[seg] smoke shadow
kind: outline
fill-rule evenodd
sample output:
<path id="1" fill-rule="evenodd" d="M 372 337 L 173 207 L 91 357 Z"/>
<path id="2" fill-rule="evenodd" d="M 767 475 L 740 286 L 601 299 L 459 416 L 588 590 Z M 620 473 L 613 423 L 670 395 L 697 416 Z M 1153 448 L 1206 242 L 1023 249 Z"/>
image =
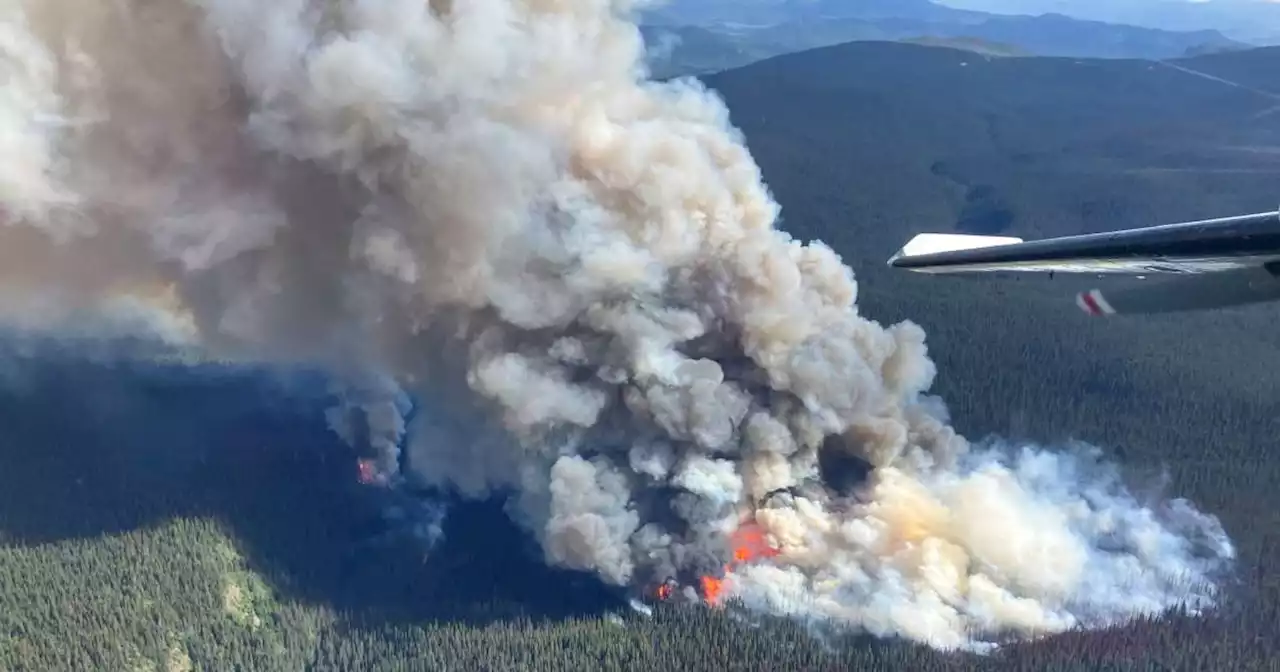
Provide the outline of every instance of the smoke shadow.
<path id="1" fill-rule="evenodd" d="M 116 534 L 152 527 L 179 517 L 217 519 L 230 534 L 248 564 L 283 600 L 328 605 L 349 619 L 366 623 L 445 621 L 479 624 L 512 618 L 553 619 L 593 614 L 619 606 L 622 596 L 589 575 L 547 568 L 531 539 L 505 516 L 500 500 L 477 503 L 450 502 L 444 540 L 427 554 L 420 541 L 383 522 L 391 493 L 358 483 L 357 455 L 325 425 L 324 412 L 331 402 L 321 373 L 212 365 L 151 364 L 137 359 L 86 357 L 72 345 L 25 341 L 20 348 L 0 338 L 0 543 L 30 545 Z"/>
<path id="2" fill-rule="evenodd" d="M 955 229 L 961 233 L 983 235 L 997 235 L 1005 232 L 1016 222 L 1016 215 L 993 185 L 983 185 L 970 186 L 966 194 L 966 200 L 955 224 Z"/>

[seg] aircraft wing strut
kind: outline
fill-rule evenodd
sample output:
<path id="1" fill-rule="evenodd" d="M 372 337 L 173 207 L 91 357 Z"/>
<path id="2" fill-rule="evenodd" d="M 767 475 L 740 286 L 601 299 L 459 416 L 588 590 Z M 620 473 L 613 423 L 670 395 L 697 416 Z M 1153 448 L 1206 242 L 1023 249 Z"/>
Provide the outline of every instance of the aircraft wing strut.
<path id="1" fill-rule="evenodd" d="M 1050 272 L 1141 275 L 1152 274 L 1174 274 L 1187 276 L 1170 281 L 1145 283 L 1104 294 L 1096 289 L 1078 294 L 1075 302 L 1085 312 L 1094 315 L 1145 314 L 1212 309 L 1280 299 L 1280 211 L 1100 233 L 1027 241 L 1011 237 L 926 233 L 915 236 L 887 262 L 891 267 L 932 274 L 999 272 Z"/>

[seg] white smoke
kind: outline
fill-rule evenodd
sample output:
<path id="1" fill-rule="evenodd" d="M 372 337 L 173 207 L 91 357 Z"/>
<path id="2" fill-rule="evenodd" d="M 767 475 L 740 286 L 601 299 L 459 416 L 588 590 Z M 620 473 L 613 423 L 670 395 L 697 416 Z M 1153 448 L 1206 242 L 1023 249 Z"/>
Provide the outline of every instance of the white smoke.
<path id="1" fill-rule="evenodd" d="M 753 519 L 778 555 L 731 570 L 723 589 L 757 607 L 957 648 L 1003 633 L 1038 635 L 1214 599 L 1212 576 L 1234 553 L 1217 520 L 1179 501 L 1148 509 L 1126 494 L 1113 473 L 1078 455 L 972 447 L 949 426 L 942 402 L 924 395 L 935 374 L 920 327 L 908 322 L 885 327 L 857 313 L 854 273 L 823 243 L 802 244 L 774 227 L 779 210 L 721 100 L 694 81 L 646 82 L 642 43 L 625 0 L 202 0 L 84 4 L 74 0 L 13 0 L 0 9 L 0 145 L 8 150 L 0 176 L 0 285 L 11 293 L 56 292 L 88 305 L 123 294 L 172 286 L 199 342 L 221 356 L 320 361 L 354 382 L 348 404 L 364 409 L 381 470 L 394 470 L 405 434 L 411 477 L 474 497 L 513 488 L 513 515 L 536 534 L 550 563 L 596 572 L 606 582 L 647 589 L 671 578 L 690 586 L 730 564 L 734 530 Z M 868 482 L 849 498 L 823 484 L 817 459 L 821 450 L 842 451 L 872 466 Z M 335 431 L 354 439 L 344 408 L 331 417 Z M 418 407 L 407 427 L 404 388 Z"/>

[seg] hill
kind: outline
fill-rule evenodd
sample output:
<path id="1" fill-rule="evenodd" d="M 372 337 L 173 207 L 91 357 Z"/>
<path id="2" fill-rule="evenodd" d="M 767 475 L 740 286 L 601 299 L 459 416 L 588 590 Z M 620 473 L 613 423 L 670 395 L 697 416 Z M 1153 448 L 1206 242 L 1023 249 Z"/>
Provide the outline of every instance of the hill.
<path id="1" fill-rule="evenodd" d="M 770 153 L 781 150 L 805 167 L 805 151 L 823 147 L 841 157 L 822 166 L 850 189 L 858 212 L 890 213 L 904 225 L 890 234 L 895 241 L 911 231 L 956 222 L 967 198 L 999 199 L 1014 217 L 998 227 L 975 225 L 993 234 L 1016 222 L 1020 234 L 1038 236 L 1094 231 L 1141 221 L 1172 221 L 1251 207 L 1270 208 L 1272 184 L 1280 164 L 1267 154 L 1240 150 L 1275 143 L 1280 126 L 1267 112 L 1277 101 L 1258 87 L 1267 85 L 1268 65 L 1280 63 L 1280 48 L 1183 59 L 1164 64 L 1133 60 L 1021 59 L 993 58 L 959 50 L 890 43 L 854 43 L 773 59 L 704 79 L 728 100 L 736 120 L 766 167 L 775 161 Z M 936 204 L 936 210 L 906 214 L 897 208 L 918 203 Z M 769 184 L 796 182 L 795 173 L 783 169 Z M 799 195 L 783 201 L 801 207 L 813 199 Z M 880 252 L 893 252 L 887 241 Z"/>
<path id="2" fill-rule="evenodd" d="M 1015 14 L 1065 13 L 1076 17 L 1178 31 L 1210 28 L 1224 33 L 1235 39 L 1261 45 L 1274 45 L 1280 36 L 1280 9 L 1275 3 L 1264 0 L 1216 0 L 1212 2 L 1117 2 L 1113 0 L 939 0 L 943 4 L 952 7 Z"/>
<path id="3" fill-rule="evenodd" d="M 897 3 L 839 3 L 827 2 L 793 3 L 675 3 L 647 14 L 645 29 L 649 44 L 656 46 L 679 38 L 684 50 L 661 51 L 653 61 L 661 74 L 694 73 L 740 66 L 762 58 L 854 41 L 916 41 L 920 38 L 998 43 L 1028 55 L 1092 58 L 1131 58 L 1164 59 L 1193 54 L 1243 49 L 1249 47 L 1212 30 L 1172 31 L 1073 18 L 1060 13 L 1029 15 L 1006 15 L 960 10 L 923 0 Z"/>
<path id="4" fill-rule="evenodd" d="M 927 36 L 899 40 L 904 43 L 961 50 L 987 56 L 1002 56 L 1006 57 L 1029 56 L 1030 54 L 1016 47 L 1006 44 L 975 38 L 958 37 L 954 38 Z"/>
<path id="5" fill-rule="evenodd" d="M 733 68 L 786 52 L 786 49 L 722 34 L 706 28 L 695 26 L 653 26 L 647 25 L 640 28 L 646 47 L 646 59 L 653 77 L 664 78 L 685 75 L 715 72 Z"/>
<path id="6" fill-rule="evenodd" d="M 980 21 L 988 16 L 987 12 L 959 9 L 929 0 L 860 0 L 856 2 L 841 0 L 673 0 L 646 12 L 650 20 L 663 23 L 704 25 L 731 24 L 743 26 L 755 26 L 784 23 L 790 21 L 808 21 L 828 19 L 869 19 L 902 18 L 921 20 Z"/>
<path id="7" fill-rule="evenodd" d="M 1280 351 L 1273 306 L 1145 320 L 1089 321 L 1071 305 L 1072 281 L 930 278 L 890 272 L 883 262 L 912 233 L 925 230 L 999 231 L 1035 237 L 1274 208 L 1280 124 L 1269 95 L 1280 52 L 1270 49 L 1172 62 L 984 57 L 967 51 L 890 43 L 857 43 L 779 57 L 705 79 L 723 95 L 784 210 L 783 226 L 798 237 L 827 240 L 858 273 L 862 313 L 885 323 L 908 317 L 925 326 L 940 373 L 938 384 L 961 431 L 976 438 L 988 433 L 1054 445 L 1073 438 L 1096 442 L 1124 462 L 1131 476 L 1168 470 L 1167 489 L 1220 516 L 1240 548 L 1242 589 L 1222 614 L 1203 620 L 1180 617 L 1011 647 L 999 660 L 947 655 L 893 641 L 825 649 L 806 641 L 794 624 L 744 622 L 722 614 L 660 608 L 653 619 L 610 616 L 618 601 L 593 580 L 545 569 L 496 504 L 457 508 L 446 526 L 446 544 L 426 558 L 412 541 L 384 533 L 383 503 L 355 484 L 355 460 L 324 426 L 325 382 L 309 374 L 286 378 L 253 371 L 179 370 L 84 361 L 83 352 L 46 352 L 24 342 L 5 350 L 0 412 L 6 427 L 0 458 L 0 668 L 16 670 L 147 669 L 709 669 L 1260 669 L 1274 659 L 1280 579 L 1271 561 L 1280 549 L 1280 471 L 1270 453 L 1280 426 L 1280 380 L 1267 365 Z M 1247 88 L 1221 82 L 1247 77 Z"/>

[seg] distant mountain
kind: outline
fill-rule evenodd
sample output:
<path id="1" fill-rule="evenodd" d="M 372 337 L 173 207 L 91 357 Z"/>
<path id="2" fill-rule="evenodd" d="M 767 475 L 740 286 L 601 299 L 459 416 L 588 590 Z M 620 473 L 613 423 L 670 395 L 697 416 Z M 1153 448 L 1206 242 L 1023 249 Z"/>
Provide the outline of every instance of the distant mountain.
<path id="1" fill-rule="evenodd" d="M 1280 44 L 1280 4 L 1266 0 L 1214 0 L 1207 2 L 1172 0 L 1119 1 L 1115 0 L 938 0 L 949 7 L 1013 14 L 1062 13 L 1073 17 L 1179 31 L 1210 29 L 1219 31 L 1233 39 L 1260 44 Z"/>
<path id="2" fill-rule="evenodd" d="M 954 38 L 926 36 L 899 40 L 900 42 L 925 46 L 942 47 L 966 51 L 989 56 L 1020 57 L 1031 56 L 1028 52 L 1011 45 L 975 38 L 960 37 Z"/>
<path id="3" fill-rule="evenodd" d="M 1244 49 L 1249 46 L 1211 30 L 1176 32 L 1078 19 L 1059 14 L 1035 16 L 1006 16 L 945 7 L 927 0 L 808 0 L 679 0 L 646 17 L 646 40 L 657 48 L 651 60 L 658 75 L 706 72 L 744 65 L 761 58 L 853 41 L 917 41 L 930 39 L 957 44 L 997 43 L 1006 46 L 1011 54 L 1074 57 L 1169 59 L 1194 54 Z"/>
<path id="4" fill-rule="evenodd" d="M 954 8 L 928 0 L 673 0 L 649 13 L 648 21 L 669 24 L 762 26 L 788 22 L 834 19 L 850 19 L 913 18 L 911 19 L 958 21 L 983 18 L 987 14 Z"/>
<path id="5" fill-rule="evenodd" d="M 660 78 L 688 74 L 696 74 L 720 71 L 748 64 L 769 57 L 793 51 L 784 47 L 775 47 L 759 40 L 741 39 L 735 35 L 722 33 L 696 26 L 659 26 L 647 25 L 640 28 L 646 44 L 647 58 L 653 75 Z"/>
<path id="6" fill-rule="evenodd" d="M 1060 14 L 1046 14 L 1038 16 L 991 16 L 980 24 L 962 27 L 950 26 L 941 29 L 950 31 L 952 35 L 962 34 L 1015 45 L 1039 55 L 1052 56 L 1118 58 L 1171 58 L 1186 55 L 1189 50 L 1219 50 L 1248 48 L 1245 44 L 1234 41 L 1213 30 L 1201 30 L 1190 32 L 1173 32 L 1126 25 L 1076 19 Z"/>

